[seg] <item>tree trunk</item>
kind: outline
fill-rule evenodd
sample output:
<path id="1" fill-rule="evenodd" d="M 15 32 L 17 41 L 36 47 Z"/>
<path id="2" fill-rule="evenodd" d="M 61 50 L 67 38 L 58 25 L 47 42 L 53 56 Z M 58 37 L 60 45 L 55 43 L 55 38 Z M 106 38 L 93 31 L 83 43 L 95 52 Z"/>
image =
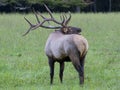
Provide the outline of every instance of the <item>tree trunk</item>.
<path id="1" fill-rule="evenodd" d="M 76 12 L 80 13 L 80 6 L 76 6 Z"/>
<path id="2" fill-rule="evenodd" d="M 96 5 L 96 0 L 94 0 L 94 12 L 98 11 L 97 10 Z"/>
<path id="3" fill-rule="evenodd" d="M 109 12 L 111 12 L 111 0 L 109 0 Z"/>

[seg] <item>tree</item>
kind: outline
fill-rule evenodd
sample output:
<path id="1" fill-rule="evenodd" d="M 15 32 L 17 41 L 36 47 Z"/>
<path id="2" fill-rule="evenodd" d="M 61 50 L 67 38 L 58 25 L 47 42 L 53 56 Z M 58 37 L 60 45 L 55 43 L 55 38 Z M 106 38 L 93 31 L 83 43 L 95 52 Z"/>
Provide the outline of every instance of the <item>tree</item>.
<path id="1" fill-rule="evenodd" d="M 111 12 L 111 0 L 109 0 L 109 12 Z"/>

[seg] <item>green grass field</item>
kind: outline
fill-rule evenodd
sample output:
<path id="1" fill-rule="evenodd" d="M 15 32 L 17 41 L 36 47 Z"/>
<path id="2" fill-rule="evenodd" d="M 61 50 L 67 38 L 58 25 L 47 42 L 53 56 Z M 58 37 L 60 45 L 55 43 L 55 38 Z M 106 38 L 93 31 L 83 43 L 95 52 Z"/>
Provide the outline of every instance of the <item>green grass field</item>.
<path id="1" fill-rule="evenodd" d="M 45 57 L 44 49 L 45 43 L 50 32 L 54 31 L 52 30 L 48 30 L 41 28 L 31 32 L 26 36 L 22 38 L 22 34 L 25 33 L 29 26 L 25 20 L 24 21 L 24 17 L 27 17 L 30 21 L 36 23 L 34 15 L 30 14 L 29 15 L 13 14 L 0 14 L 0 90 L 119 90 L 120 88 L 120 33 L 120 13 L 110 13 L 104 14 L 100 13 L 96 14 L 86 14 L 82 13 L 84 14 L 72 14 L 72 19 L 70 23 L 70 25 L 74 26 L 79 27 L 82 29 L 82 35 L 84 35 L 87 39 L 89 43 L 89 49 L 86 60 L 85 65 L 85 82 L 83 86 L 79 86 L 78 74 L 71 63 L 65 63 L 65 69 L 64 73 L 63 84 L 60 83 L 59 76 L 59 64 L 57 63 L 56 62 L 55 69 L 54 83 L 52 86 L 50 85 L 49 70 L 48 61 L 46 55 Z M 59 18 L 59 14 L 54 14 L 55 18 Z"/>

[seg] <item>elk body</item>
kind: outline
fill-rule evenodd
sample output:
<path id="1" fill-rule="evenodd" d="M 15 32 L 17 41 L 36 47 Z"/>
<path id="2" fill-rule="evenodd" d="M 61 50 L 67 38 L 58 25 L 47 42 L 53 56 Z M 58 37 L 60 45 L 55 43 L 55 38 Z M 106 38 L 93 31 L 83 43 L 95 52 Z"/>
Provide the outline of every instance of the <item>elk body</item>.
<path id="1" fill-rule="evenodd" d="M 85 83 L 84 82 L 84 63 L 85 59 L 88 49 L 88 44 L 87 40 L 83 36 L 79 34 L 81 31 L 81 29 L 76 27 L 68 26 L 67 25 L 71 18 L 71 14 L 68 15 L 70 15 L 69 18 L 65 15 L 62 15 L 61 18 L 62 21 L 60 22 L 56 21 L 53 17 L 51 12 L 46 5 L 45 6 L 49 13 L 51 18 L 46 18 L 39 13 L 39 14 L 44 20 L 41 22 L 40 22 L 36 13 L 35 12 L 36 19 L 37 17 L 38 24 L 34 25 L 29 22 L 25 17 L 25 19 L 30 25 L 30 29 L 23 35 L 29 34 L 27 33 L 31 30 L 33 30 L 39 27 L 54 29 L 58 29 L 51 33 L 50 36 L 49 36 L 45 46 L 45 52 L 48 58 L 48 60 L 50 68 L 50 81 L 51 85 L 53 83 L 54 71 L 54 66 L 55 62 L 59 62 L 60 64 L 60 69 L 59 74 L 60 80 L 62 83 L 64 67 L 64 63 L 67 61 L 71 61 L 73 65 L 77 71 L 79 75 L 80 83 L 81 84 Z M 45 26 L 44 23 L 50 21 L 51 21 L 55 23 L 61 25 L 56 27 L 54 26 Z"/>

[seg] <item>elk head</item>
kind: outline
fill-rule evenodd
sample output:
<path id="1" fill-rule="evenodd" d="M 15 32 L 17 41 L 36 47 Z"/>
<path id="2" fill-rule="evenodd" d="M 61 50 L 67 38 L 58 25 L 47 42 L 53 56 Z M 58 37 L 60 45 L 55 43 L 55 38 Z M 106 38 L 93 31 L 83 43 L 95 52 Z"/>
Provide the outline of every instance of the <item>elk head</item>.
<path id="1" fill-rule="evenodd" d="M 69 17 L 68 17 L 64 14 L 63 13 L 60 17 L 61 21 L 60 22 L 56 20 L 55 19 L 52 14 L 52 13 L 48 7 L 44 4 L 44 5 L 48 12 L 50 16 L 50 18 L 47 18 L 45 17 L 39 12 L 36 13 L 34 10 L 34 14 L 35 14 L 37 20 L 37 24 L 32 24 L 29 20 L 24 17 L 24 18 L 28 23 L 30 26 L 30 27 L 24 35 L 23 33 L 23 36 L 27 35 L 31 30 L 34 30 L 39 27 L 50 29 L 59 29 L 62 33 L 67 34 L 79 34 L 81 31 L 81 29 L 76 27 L 68 26 L 68 24 L 71 19 L 71 14 L 69 11 Z M 56 23 L 54 24 L 58 24 L 58 26 L 52 26 L 50 25 L 48 26 L 43 25 L 47 22 L 49 23 L 50 21 Z M 41 22 L 38 17 L 38 15 L 42 17 L 43 19 L 43 21 Z"/>

